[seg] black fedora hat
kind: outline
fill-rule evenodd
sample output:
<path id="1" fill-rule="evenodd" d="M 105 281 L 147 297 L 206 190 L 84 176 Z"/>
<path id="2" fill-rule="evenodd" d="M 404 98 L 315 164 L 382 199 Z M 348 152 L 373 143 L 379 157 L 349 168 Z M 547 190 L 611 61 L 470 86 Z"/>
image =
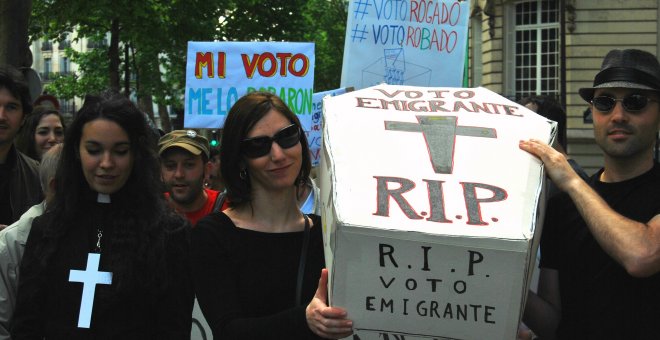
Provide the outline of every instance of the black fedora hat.
<path id="1" fill-rule="evenodd" d="M 634 49 L 628 49 L 624 50 L 611 50 L 605 57 L 602 64 L 600 72 L 595 76 L 594 80 L 593 87 L 579 89 L 579 94 L 585 101 L 590 102 L 593 97 L 595 89 L 600 88 L 628 88 L 660 91 L 660 65 L 656 57 L 652 54 L 645 51 Z"/>

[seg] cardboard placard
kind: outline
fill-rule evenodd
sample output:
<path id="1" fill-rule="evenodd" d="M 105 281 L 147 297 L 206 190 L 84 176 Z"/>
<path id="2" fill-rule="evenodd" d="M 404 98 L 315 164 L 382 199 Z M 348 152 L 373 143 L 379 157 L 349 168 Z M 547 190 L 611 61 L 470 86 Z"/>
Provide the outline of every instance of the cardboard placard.
<path id="1" fill-rule="evenodd" d="M 322 129 L 322 118 L 323 98 L 326 96 L 333 96 L 345 93 L 353 89 L 345 88 L 340 88 L 332 90 L 314 93 L 313 98 L 313 109 L 310 129 L 305 131 L 311 155 L 312 166 L 317 167 L 320 162 L 320 155 L 322 140 L 321 127 Z"/>
<path id="2" fill-rule="evenodd" d="M 206 128 L 215 129 L 222 128 L 227 114 L 235 102 L 246 93 L 257 91 L 269 91 L 279 96 L 299 118 L 304 129 L 309 130 L 311 124 L 314 66 L 315 60 L 314 43 L 272 42 L 192 42 L 188 43 L 186 74 L 186 83 L 184 109 L 184 127 L 189 128 Z"/>
<path id="3" fill-rule="evenodd" d="M 470 2 L 466 0 L 438 0 L 434 1 L 418 0 L 357 0 L 349 2 L 342 71 L 341 86 L 361 89 L 385 82 L 392 85 L 436 86 L 462 86 L 463 75 L 468 37 L 468 21 L 470 14 Z"/>

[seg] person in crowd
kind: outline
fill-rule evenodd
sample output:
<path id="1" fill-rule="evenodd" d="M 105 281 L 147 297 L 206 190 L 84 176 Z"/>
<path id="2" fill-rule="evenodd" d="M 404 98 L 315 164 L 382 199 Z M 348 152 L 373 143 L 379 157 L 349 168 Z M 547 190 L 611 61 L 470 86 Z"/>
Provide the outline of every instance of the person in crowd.
<path id="1" fill-rule="evenodd" d="M 17 138 L 16 145 L 24 154 L 37 161 L 41 160 L 43 154 L 55 145 L 62 142 L 64 138 L 64 121 L 59 111 L 53 108 L 41 106 L 35 106 L 32 113 L 27 119 Z"/>
<path id="2" fill-rule="evenodd" d="M 39 177 L 45 197 L 44 201 L 32 207 L 27 211 L 15 222 L 0 232 L 0 340 L 10 340 L 10 335 L 9 331 L 16 302 L 19 274 L 19 269 L 25 246 L 34 218 L 43 214 L 48 203 L 52 201 L 54 194 L 55 175 L 61 152 L 61 144 L 56 144 L 45 153 L 39 166 Z"/>
<path id="3" fill-rule="evenodd" d="M 534 96 L 525 97 L 520 100 L 519 104 L 523 105 L 532 111 L 546 118 L 557 122 L 557 134 L 552 147 L 565 157 L 571 166 L 582 179 L 586 181 L 589 177 L 579 164 L 567 154 L 567 139 L 566 116 L 565 111 L 557 100 L 551 96 L 541 95 L 532 95 Z M 540 258 L 540 248 L 536 260 L 536 266 L 532 276 L 530 289 L 536 293 L 539 275 L 539 271 L 538 267 Z M 561 192 L 553 182 L 549 180 L 546 198 L 553 197 Z M 526 326 L 522 325 L 521 332 L 529 332 Z"/>
<path id="4" fill-rule="evenodd" d="M 21 264 L 17 300 L 11 332 L 13 339 L 189 339 L 192 321 L 193 293 L 189 267 L 189 222 L 169 208 L 163 196 L 155 139 L 142 114 L 128 98 L 120 94 L 106 93 L 99 96 L 87 96 L 65 136 L 60 164 L 56 176 L 55 196 L 44 214 L 34 219 Z"/>
<path id="5" fill-rule="evenodd" d="M 539 158 L 543 163 L 551 180 L 565 193 L 555 197 L 548 202 L 541 243 L 541 269 L 538 294 L 529 294 L 524 317 L 525 323 L 544 339 L 649 339 L 659 337 L 660 325 L 655 319 L 660 313 L 660 183 L 660 166 L 653 160 L 653 149 L 660 125 L 660 65 L 656 57 L 647 52 L 634 49 L 610 51 L 604 59 L 600 71 L 595 77 L 592 87 L 579 89 L 580 96 L 589 103 L 592 111 L 595 140 L 604 153 L 604 167 L 585 182 L 575 172 L 562 154 L 538 140 L 520 141 L 520 148 Z"/>
<path id="6" fill-rule="evenodd" d="M 342 338 L 352 334 L 352 322 L 343 308 L 327 306 L 327 271 L 324 267 L 321 220 L 318 215 L 303 215 L 298 206 L 297 192 L 309 175 L 311 165 L 308 145 L 297 116 L 274 94 L 263 92 L 253 92 L 239 99 L 233 106 L 227 116 L 222 137 L 221 170 L 226 185 L 229 208 L 222 212 L 213 213 L 199 221 L 192 233 L 192 266 L 196 294 L 203 313 L 211 328 L 215 339 L 293 339 Z"/>
<path id="7" fill-rule="evenodd" d="M 222 193 L 225 189 L 225 187 L 220 170 L 220 154 L 221 150 L 220 147 L 213 147 L 210 151 L 210 156 L 208 162 L 209 170 L 207 175 L 205 179 L 205 187 Z"/>
<path id="8" fill-rule="evenodd" d="M 567 150 L 567 130 L 566 115 L 565 111 L 559 103 L 553 97 L 542 95 L 537 96 L 524 97 L 519 103 L 525 106 L 529 109 L 546 118 L 557 122 L 557 135 L 552 147 L 565 157 L 571 166 L 582 179 L 587 180 L 589 176 L 577 162 L 568 155 Z M 554 183 L 550 182 L 548 193 L 548 197 L 552 197 L 560 192 Z"/>
<path id="9" fill-rule="evenodd" d="M 0 230 L 17 220 L 20 216 L 32 206 L 40 202 L 43 198 L 38 176 L 38 163 L 16 149 L 14 141 L 27 116 L 32 112 L 31 98 L 27 82 L 21 73 L 13 67 L 8 65 L 0 65 Z"/>
<path id="10" fill-rule="evenodd" d="M 305 214 L 312 214 L 321 215 L 320 190 L 315 181 L 310 175 L 301 185 L 297 195 L 298 199 L 298 204 L 301 211 Z"/>
<path id="11" fill-rule="evenodd" d="M 167 188 L 166 196 L 171 206 L 178 212 L 184 214 L 194 227 L 199 219 L 214 211 L 218 211 L 222 206 L 224 195 L 219 195 L 218 191 L 210 189 L 204 187 L 204 181 L 210 170 L 209 163 L 209 144 L 206 138 L 198 134 L 193 130 L 175 130 L 161 137 L 158 144 L 161 167 L 161 176 Z"/>

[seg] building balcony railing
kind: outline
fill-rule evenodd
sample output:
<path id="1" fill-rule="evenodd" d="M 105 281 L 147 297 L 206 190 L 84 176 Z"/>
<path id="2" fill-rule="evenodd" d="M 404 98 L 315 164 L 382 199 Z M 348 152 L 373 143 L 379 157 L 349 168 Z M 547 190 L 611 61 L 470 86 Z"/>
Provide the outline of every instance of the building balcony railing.
<path id="1" fill-rule="evenodd" d="M 40 76 L 42 81 L 49 81 L 53 80 L 57 77 L 62 76 L 66 76 L 74 73 L 73 71 L 67 70 L 68 71 L 52 72 L 40 72 Z"/>
<path id="2" fill-rule="evenodd" d="M 60 99 L 60 113 L 64 115 L 66 117 L 72 117 L 75 112 L 76 108 L 74 100 L 68 100 Z"/>
<path id="3" fill-rule="evenodd" d="M 43 41 L 42 43 L 41 50 L 44 51 L 52 51 L 52 42 L 48 41 Z"/>
<path id="4" fill-rule="evenodd" d="M 87 48 L 102 48 L 107 46 L 106 40 L 104 39 L 100 41 L 98 41 L 88 40 L 87 44 Z"/>
<path id="5" fill-rule="evenodd" d="M 71 46 L 71 42 L 69 40 L 66 40 L 59 42 L 58 49 L 61 50 L 68 48 Z"/>

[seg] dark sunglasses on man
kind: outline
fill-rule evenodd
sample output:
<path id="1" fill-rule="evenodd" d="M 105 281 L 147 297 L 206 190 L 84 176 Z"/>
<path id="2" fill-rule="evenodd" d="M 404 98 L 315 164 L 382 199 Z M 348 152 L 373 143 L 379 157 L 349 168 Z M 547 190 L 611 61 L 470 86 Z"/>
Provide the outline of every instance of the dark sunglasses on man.
<path id="1" fill-rule="evenodd" d="M 630 94 L 621 99 L 619 99 L 609 96 L 599 96 L 595 97 L 590 101 L 593 105 L 598 111 L 607 113 L 611 111 L 619 100 L 622 104 L 624 109 L 628 112 L 638 112 L 643 110 L 647 106 L 649 102 L 657 102 L 657 100 L 651 99 L 644 95 L 640 94 Z"/>
<path id="2" fill-rule="evenodd" d="M 273 135 L 273 137 L 265 136 L 259 136 L 245 139 L 241 141 L 240 145 L 242 154 L 249 158 L 256 158 L 264 156 L 270 152 L 273 142 L 276 142 L 281 148 L 286 149 L 293 147 L 300 141 L 301 132 L 297 125 L 293 124 L 283 128 Z"/>

